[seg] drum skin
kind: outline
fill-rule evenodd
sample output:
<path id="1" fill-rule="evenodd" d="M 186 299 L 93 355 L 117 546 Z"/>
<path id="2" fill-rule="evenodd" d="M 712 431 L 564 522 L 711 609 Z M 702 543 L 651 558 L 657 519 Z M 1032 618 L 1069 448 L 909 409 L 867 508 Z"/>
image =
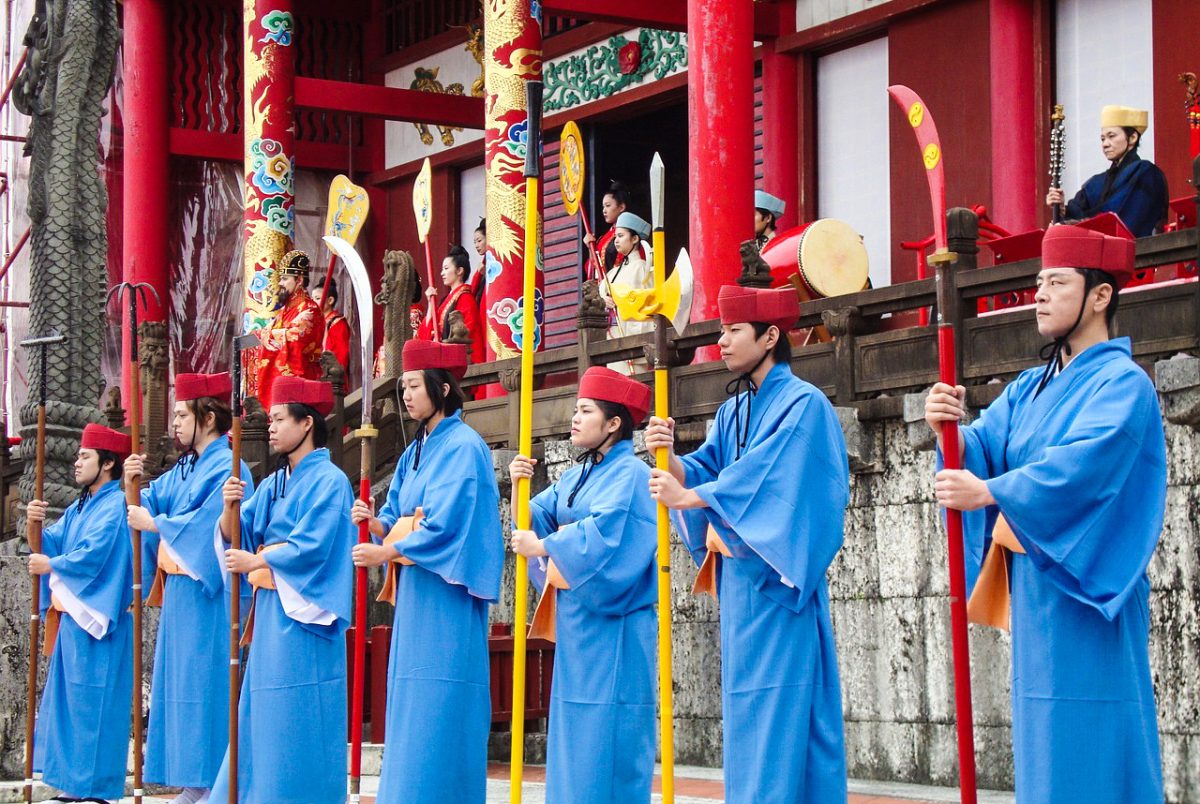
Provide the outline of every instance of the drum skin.
<path id="1" fill-rule="evenodd" d="M 866 287 L 869 276 L 869 263 L 867 251 L 859 234 L 845 222 L 830 218 L 817 220 L 779 233 L 763 248 L 761 255 L 770 267 L 772 276 L 772 288 L 788 285 L 790 276 L 797 274 L 813 298 L 831 297 L 859 291 Z"/>

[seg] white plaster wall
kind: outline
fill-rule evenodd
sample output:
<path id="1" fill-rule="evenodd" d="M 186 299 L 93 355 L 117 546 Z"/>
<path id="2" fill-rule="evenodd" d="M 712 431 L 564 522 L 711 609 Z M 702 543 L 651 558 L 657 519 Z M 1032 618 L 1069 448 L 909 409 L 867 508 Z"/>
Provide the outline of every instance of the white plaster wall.
<path id="1" fill-rule="evenodd" d="M 797 29 L 801 30 L 837 19 L 866 9 L 884 5 L 890 0 L 796 0 L 796 15 Z"/>
<path id="2" fill-rule="evenodd" d="M 472 83 L 480 77 L 480 67 L 466 48 L 465 43 L 440 52 L 418 62 L 390 72 L 385 78 L 385 84 L 390 87 L 409 89 L 415 78 L 415 67 L 438 68 L 437 80 L 445 87 L 457 82 L 463 84 L 463 94 L 470 95 Z M 454 132 L 455 146 L 446 146 L 442 144 L 440 131 L 435 127 L 429 128 L 435 142 L 431 145 L 422 144 L 417 127 L 413 123 L 387 122 L 385 126 L 386 160 L 388 168 L 432 155 L 464 143 L 481 140 L 483 136 L 482 129 L 466 129 Z"/>
<path id="3" fill-rule="evenodd" d="M 1143 158 L 1152 159 L 1154 125 L 1152 51 L 1152 0 L 1057 0 L 1056 69 L 1057 73 L 1056 102 L 1064 104 L 1066 117 L 1066 149 L 1063 185 L 1069 199 L 1087 178 L 1106 169 L 1108 165 L 1099 148 L 1099 115 L 1102 105 L 1117 104 L 1149 110 L 1151 123 L 1145 140 L 1139 151 Z"/>

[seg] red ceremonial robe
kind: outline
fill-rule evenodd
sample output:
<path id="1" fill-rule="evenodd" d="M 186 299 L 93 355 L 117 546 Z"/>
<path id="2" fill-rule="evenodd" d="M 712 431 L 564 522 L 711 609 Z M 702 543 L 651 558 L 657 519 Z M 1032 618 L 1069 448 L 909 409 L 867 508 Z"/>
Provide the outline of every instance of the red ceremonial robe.
<path id="1" fill-rule="evenodd" d="M 449 314 L 457 309 L 462 315 L 464 323 L 470 335 L 470 344 L 469 361 L 473 363 L 486 361 L 483 325 L 477 301 L 469 284 L 464 283 L 453 289 L 440 304 L 437 311 L 437 317 L 440 339 L 445 340 L 449 335 Z M 424 340 L 435 340 L 427 318 L 422 322 L 417 336 Z"/>
<path id="2" fill-rule="evenodd" d="M 324 340 L 323 349 L 332 353 L 345 371 L 349 373 L 350 345 L 350 329 L 347 321 L 343 315 L 335 311 L 325 320 L 326 332 Z"/>
<path id="3" fill-rule="evenodd" d="M 297 376 L 309 379 L 319 379 L 322 373 L 319 362 L 325 333 L 324 317 L 316 304 L 304 289 L 300 289 L 277 314 L 270 327 L 258 332 L 262 345 L 258 374 L 259 397 L 265 409 L 270 409 L 270 389 L 275 378 L 279 376 Z"/>

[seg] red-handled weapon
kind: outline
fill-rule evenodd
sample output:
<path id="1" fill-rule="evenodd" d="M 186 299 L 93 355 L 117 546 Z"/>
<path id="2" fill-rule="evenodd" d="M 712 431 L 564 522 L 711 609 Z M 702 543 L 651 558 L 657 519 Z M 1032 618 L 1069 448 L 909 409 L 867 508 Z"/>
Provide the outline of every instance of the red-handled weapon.
<path id="1" fill-rule="evenodd" d="M 366 268 L 358 254 L 348 242 L 335 236 L 325 236 L 324 241 L 336 256 L 341 258 L 349 274 L 359 319 L 362 368 L 364 379 L 361 394 L 361 426 L 353 432 L 360 440 L 361 448 L 360 471 L 360 499 L 370 506 L 373 465 L 373 441 L 379 431 L 371 425 L 373 386 L 370 379 L 373 356 L 373 298 Z M 357 567 L 355 580 L 354 657 L 352 683 L 350 777 L 350 803 L 357 804 L 360 800 L 361 770 L 366 648 L 368 572 L 367 567 Z M 370 541 L 369 518 L 359 524 L 358 542 L 362 544 Z"/>
<path id="2" fill-rule="evenodd" d="M 955 331 L 945 315 L 952 290 L 948 275 L 956 256 L 948 250 L 944 174 L 940 141 L 935 123 L 925 104 L 914 91 L 904 85 L 893 85 L 888 88 L 889 95 L 902 109 L 917 138 L 926 172 L 932 206 L 935 251 L 927 260 L 935 267 L 938 305 L 937 325 L 940 381 L 953 387 L 957 385 Z M 976 804 L 976 789 L 967 615 L 962 512 L 946 509 L 948 543 L 950 595 L 955 701 L 960 773 L 961 801 L 965 804 Z M 956 421 L 943 423 L 942 440 L 945 468 L 960 469 L 959 435 Z"/>

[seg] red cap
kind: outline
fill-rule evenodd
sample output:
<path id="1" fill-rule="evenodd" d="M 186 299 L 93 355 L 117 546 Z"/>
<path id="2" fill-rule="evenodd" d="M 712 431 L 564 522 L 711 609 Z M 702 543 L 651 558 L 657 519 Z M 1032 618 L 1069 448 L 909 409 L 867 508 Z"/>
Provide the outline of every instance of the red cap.
<path id="1" fill-rule="evenodd" d="M 296 403 L 307 405 L 323 416 L 328 415 L 333 409 L 333 397 L 331 384 L 321 381 L 292 376 L 282 376 L 275 379 L 271 389 L 271 401 L 273 405 Z"/>
<path id="2" fill-rule="evenodd" d="M 442 343 L 413 339 L 406 342 L 402 351 L 402 371 L 409 371 L 432 369 L 444 369 L 457 379 L 462 379 L 466 372 L 468 363 L 466 345 Z"/>
<path id="3" fill-rule="evenodd" d="M 232 390 L 232 382 L 229 372 L 222 372 L 213 374 L 185 373 L 176 375 L 175 382 L 175 395 L 176 401 L 189 401 L 205 397 L 220 399 L 226 399 L 230 397 Z"/>
<path id="4" fill-rule="evenodd" d="M 1065 267 L 1102 270 L 1112 275 L 1117 282 L 1118 288 L 1124 287 L 1133 277 L 1134 267 L 1135 244 L 1132 235 L 1115 214 L 1106 213 L 1075 225 L 1063 225 L 1050 227 L 1042 241 L 1042 269 Z"/>
<path id="5" fill-rule="evenodd" d="M 83 430 L 80 447 L 95 450 L 106 450 L 116 454 L 122 459 L 127 458 L 131 453 L 131 440 L 129 435 L 113 429 L 94 423 L 88 423 Z"/>
<path id="6" fill-rule="evenodd" d="M 793 329 L 799 317 L 799 302 L 794 290 L 789 287 L 774 289 L 758 289 L 725 284 L 719 289 L 718 302 L 721 323 L 727 325 L 739 323 L 760 322 L 776 326 L 784 332 Z"/>
<path id="7" fill-rule="evenodd" d="M 632 416 L 634 426 L 639 425 L 645 418 L 649 410 L 651 398 L 651 388 L 645 384 L 631 379 L 607 367 L 595 366 L 588 369 L 581 378 L 578 387 L 578 397 L 611 402 L 625 406 Z"/>

